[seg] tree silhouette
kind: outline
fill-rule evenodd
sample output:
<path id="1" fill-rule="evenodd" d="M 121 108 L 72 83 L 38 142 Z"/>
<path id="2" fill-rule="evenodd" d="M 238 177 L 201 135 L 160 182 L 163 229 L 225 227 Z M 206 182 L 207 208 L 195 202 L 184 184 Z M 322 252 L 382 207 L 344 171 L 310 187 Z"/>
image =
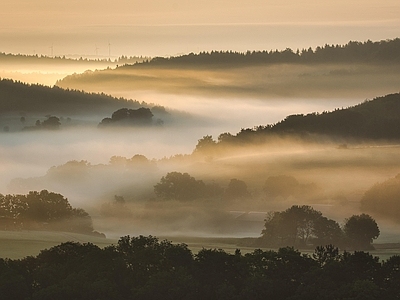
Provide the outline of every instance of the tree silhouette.
<path id="1" fill-rule="evenodd" d="M 145 125 L 151 124 L 152 120 L 153 114 L 149 108 L 140 107 L 142 108 L 134 109 L 122 108 L 116 111 L 112 114 L 111 118 L 105 118 L 100 122 L 99 126 L 116 125 Z"/>
<path id="2" fill-rule="evenodd" d="M 46 190 L 39 191 L 32 191 L 25 195 L 0 195 L 0 226 L 4 229 L 42 229 L 57 230 L 105 236 L 94 231 L 91 217 L 85 210 L 78 208 L 73 208 L 70 204 L 67 198 L 60 194 L 50 192 Z"/>
<path id="3" fill-rule="evenodd" d="M 53 116 L 49 116 L 48 119 L 44 120 L 41 124 L 42 127 L 48 129 L 58 129 L 60 126 L 61 125 L 60 120 L 58 117 Z"/>
<path id="4" fill-rule="evenodd" d="M 369 215 L 365 214 L 359 215 L 354 215 L 346 220 L 343 229 L 350 246 L 356 249 L 373 249 L 372 243 L 374 239 L 378 238 L 380 234 L 379 228 L 375 220 Z"/>
<path id="5" fill-rule="evenodd" d="M 332 243 L 338 244 L 342 244 L 342 232 L 337 222 L 322 216 L 322 213 L 314 209 L 310 206 L 304 205 L 302 206 L 295 205 L 281 212 L 272 212 L 268 213 L 262 233 L 262 240 L 266 245 L 275 246 L 290 246 L 307 247 L 308 244 L 324 245 Z"/>
<path id="6" fill-rule="evenodd" d="M 212 155 L 214 154 L 214 150 L 216 145 L 216 141 L 214 141 L 212 136 L 210 135 L 205 135 L 207 136 L 203 136 L 203 138 L 199 139 L 197 144 L 193 153 L 195 154 Z"/>
<path id="7" fill-rule="evenodd" d="M 400 292 L 400 257 L 395 255 L 382 262 L 367 252 L 359 251 L 352 253 L 346 251 L 342 252 L 332 245 L 317 247 L 312 255 L 303 253 L 291 247 L 263 251 L 258 249 L 243 255 L 238 248 L 233 254 L 220 249 L 202 249 L 194 256 L 185 244 L 177 244 L 151 236 L 140 236 L 136 237 L 124 236 L 119 239 L 117 244 L 102 248 L 90 243 L 66 242 L 42 251 L 37 255 L 15 260 L 0 258 L 0 285 L 1 299 L 8 300 L 39 299 L 96 299 L 100 300 L 117 299 L 189 299 L 193 300 L 212 299 L 250 299 L 254 300 L 271 299 L 283 300 L 294 299 L 397 299 Z"/>
<path id="8" fill-rule="evenodd" d="M 154 186 L 154 191 L 157 196 L 166 200 L 190 201 L 199 198 L 203 197 L 205 194 L 205 185 L 203 181 L 197 180 L 193 177 L 186 173 L 175 172 L 171 172 L 162 177 L 159 183 Z"/>

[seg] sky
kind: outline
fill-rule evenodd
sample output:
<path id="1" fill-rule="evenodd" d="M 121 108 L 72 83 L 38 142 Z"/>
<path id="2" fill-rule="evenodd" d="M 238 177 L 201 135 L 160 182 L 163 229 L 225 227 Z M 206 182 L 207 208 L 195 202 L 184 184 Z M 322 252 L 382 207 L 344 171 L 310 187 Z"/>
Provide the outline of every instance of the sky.
<path id="1" fill-rule="evenodd" d="M 165 56 L 193 52 L 217 50 L 231 50 L 235 51 L 307 48 L 327 44 L 344 44 L 351 40 L 357 41 L 391 39 L 400 36 L 400 0 L 329 0 L 325 1 L 307 0 L 249 0 L 245 1 L 209 0 L 190 1 L 186 0 L 152 0 L 144 1 L 116 0 L 112 1 L 98 0 L 63 1 L 47 0 L 2 0 L 0 12 L 0 52 L 11 53 L 54 55 L 77 55 L 107 57 L 117 57 L 122 55 Z"/>

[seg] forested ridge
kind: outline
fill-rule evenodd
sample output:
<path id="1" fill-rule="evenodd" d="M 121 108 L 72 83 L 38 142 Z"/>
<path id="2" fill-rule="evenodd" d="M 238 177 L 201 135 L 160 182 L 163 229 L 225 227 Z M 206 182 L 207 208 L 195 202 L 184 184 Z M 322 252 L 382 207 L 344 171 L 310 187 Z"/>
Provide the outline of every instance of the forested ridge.
<path id="1" fill-rule="evenodd" d="M 275 124 L 264 125 L 256 126 L 252 128 L 244 128 L 236 134 L 226 133 L 220 134 L 217 141 L 213 141 L 212 136 L 204 136 L 198 143 L 194 152 L 199 153 L 214 150 L 223 145 L 245 145 L 251 143 L 258 143 L 267 142 L 273 137 L 282 137 L 289 136 L 302 138 L 306 140 L 318 141 L 321 136 L 332 138 L 337 138 L 346 141 L 369 141 L 373 140 L 382 141 L 398 141 L 400 138 L 400 94 L 396 93 L 376 98 L 372 100 L 367 100 L 360 104 L 351 107 L 338 109 L 328 112 L 290 115 L 283 120 Z"/>
<path id="2" fill-rule="evenodd" d="M 246 254 L 237 249 L 233 255 L 220 249 L 203 249 L 194 255 L 185 244 L 173 244 L 166 240 L 161 241 L 151 236 L 141 236 L 135 237 L 125 236 L 120 238 L 117 244 L 102 248 L 90 243 L 67 242 L 42 251 L 35 257 L 27 257 L 20 260 L 0 259 L 0 290 L 2 299 L 108 299 L 268 299 L 390 299 L 398 299 L 400 292 L 400 256 L 395 255 L 384 262 L 364 251 L 341 252 L 332 245 L 317 247 L 312 255 L 303 254 L 291 247 L 265 251 L 258 249 Z"/>
<path id="3" fill-rule="evenodd" d="M 282 121 L 272 126 L 271 129 L 274 132 L 304 132 L 357 138 L 376 139 L 400 139 L 400 133 L 398 129 L 400 127 L 400 94 L 398 93 L 376 98 L 370 101 L 366 101 L 355 106 L 344 109 L 336 109 L 335 111 L 319 113 L 311 113 L 306 115 L 300 114 L 289 116 Z"/>
<path id="4" fill-rule="evenodd" d="M 23 112 L 28 113 L 39 113 L 43 115 L 48 114 L 80 114 L 84 115 L 100 113 L 105 114 L 123 107 L 132 108 L 138 108 L 147 104 L 138 102 L 138 101 L 112 97 L 103 93 L 87 93 L 82 91 L 63 89 L 56 86 L 50 87 L 37 84 L 28 84 L 15 81 L 8 79 L 0 79 L 0 114 L 13 113 L 19 113 Z"/>
<path id="5" fill-rule="evenodd" d="M 364 42 L 351 41 L 344 45 L 325 45 L 321 47 L 293 50 L 289 48 L 282 50 L 246 51 L 248 52 L 221 51 L 201 52 L 197 54 L 193 53 L 179 56 L 165 57 L 157 57 L 135 65 L 138 66 L 183 66 L 187 65 L 192 66 L 227 65 L 247 65 L 260 64 L 283 63 L 341 63 L 345 62 L 360 63 L 400 63 L 400 38 L 373 42 L 369 40 Z"/>

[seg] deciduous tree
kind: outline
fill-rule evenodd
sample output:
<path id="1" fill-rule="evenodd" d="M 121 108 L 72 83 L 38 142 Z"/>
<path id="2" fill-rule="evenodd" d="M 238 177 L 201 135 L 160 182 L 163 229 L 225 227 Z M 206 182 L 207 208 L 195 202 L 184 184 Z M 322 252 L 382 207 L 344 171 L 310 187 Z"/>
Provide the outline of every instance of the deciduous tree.
<path id="1" fill-rule="evenodd" d="M 374 239 L 378 238 L 380 234 L 379 228 L 376 222 L 370 215 L 366 214 L 359 215 L 354 215 L 346 220 L 344 227 L 344 232 L 346 236 L 348 242 L 351 247 L 357 249 L 373 249 L 372 243 Z"/>

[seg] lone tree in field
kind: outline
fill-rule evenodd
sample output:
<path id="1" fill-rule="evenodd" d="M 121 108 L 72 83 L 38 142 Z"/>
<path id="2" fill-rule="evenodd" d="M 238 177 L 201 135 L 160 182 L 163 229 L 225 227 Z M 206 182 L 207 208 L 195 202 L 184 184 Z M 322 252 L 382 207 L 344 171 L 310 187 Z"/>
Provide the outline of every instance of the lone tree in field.
<path id="1" fill-rule="evenodd" d="M 347 239 L 349 246 L 355 249 L 365 250 L 366 249 L 373 249 L 372 243 L 374 239 L 378 238 L 380 234 L 379 228 L 375 220 L 369 215 L 365 214 L 359 215 L 354 215 L 346 220 L 345 224 L 343 229 Z"/>

